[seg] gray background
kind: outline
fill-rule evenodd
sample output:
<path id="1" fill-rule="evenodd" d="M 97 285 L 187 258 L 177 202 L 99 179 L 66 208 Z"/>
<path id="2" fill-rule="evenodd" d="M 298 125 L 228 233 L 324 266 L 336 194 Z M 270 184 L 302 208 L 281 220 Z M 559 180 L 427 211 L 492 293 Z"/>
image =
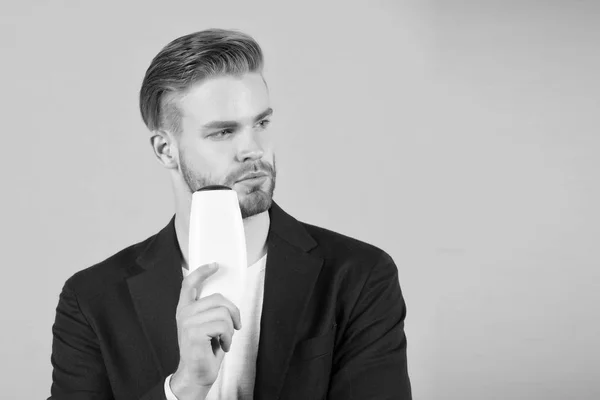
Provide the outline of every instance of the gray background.
<path id="1" fill-rule="evenodd" d="M 51 332 L 59 291 L 67 277 L 158 231 L 171 217 L 173 202 L 167 173 L 155 162 L 137 106 L 139 86 L 152 57 L 168 42 L 181 35 L 210 27 L 237 28 L 252 34 L 264 49 L 277 133 L 278 178 L 275 199 L 295 217 L 378 245 L 395 258 L 408 307 L 407 325 L 409 368 L 416 399 L 600 399 L 600 364 L 598 308 L 600 301 L 599 139 L 600 2 L 584 1 L 244 1 L 168 1 L 90 1 L 2 2 L 1 54 L 2 166 L 2 254 L 0 356 L 1 398 L 39 399 L 49 395 Z"/>

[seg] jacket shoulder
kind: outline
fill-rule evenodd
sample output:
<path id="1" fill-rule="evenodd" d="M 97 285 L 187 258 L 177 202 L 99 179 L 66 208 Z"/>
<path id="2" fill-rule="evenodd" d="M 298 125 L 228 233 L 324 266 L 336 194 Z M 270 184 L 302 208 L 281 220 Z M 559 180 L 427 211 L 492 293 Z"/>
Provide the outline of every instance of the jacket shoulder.
<path id="1" fill-rule="evenodd" d="M 108 286 L 121 282 L 126 277 L 130 274 L 130 268 L 136 265 L 136 259 L 155 237 L 156 233 L 146 239 L 125 248 L 97 263 L 75 273 L 66 280 L 64 287 L 69 290 L 75 292 L 80 295 L 93 296 Z"/>
<path id="2" fill-rule="evenodd" d="M 300 222 L 306 230 L 318 244 L 319 251 L 324 258 L 329 259 L 334 259 L 340 262 L 349 261 L 372 265 L 381 260 L 387 263 L 392 261 L 391 256 L 383 249 L 375 245 L 359 239 L 322 227 L 304 222 Z"/>

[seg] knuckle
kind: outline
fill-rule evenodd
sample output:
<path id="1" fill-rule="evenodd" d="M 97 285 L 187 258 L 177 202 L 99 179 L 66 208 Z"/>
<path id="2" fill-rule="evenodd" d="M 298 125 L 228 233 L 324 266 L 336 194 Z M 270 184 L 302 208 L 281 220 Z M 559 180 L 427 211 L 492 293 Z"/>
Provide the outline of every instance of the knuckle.
<path id="1" fill-rule="evenodd" d="M 219 330 L 223 333 L 227 333 L 229 329 L 228 325 L 226 321 L 227 320 L 222 320 L 220 321 L 219 322 Z"/>
<path id="2" fill-rule="evenodd" d="M 205 297 L 206 300 L 211 302 L 218 302 L 217 294 L 215 293 L 214 293 L 210 295 Z"/>
<path id="3" fill-rule="evenodd" d="M 215 298 L 221 303 L 223 303 L 227 301 L 225 297 L 220 293 L 215 293 Z"/>
<path id="4" fill-rule="evenodd" d="M 218 313 L 220 317 L 221 318 L 225 320 L 229 318 L 230 317 L 230 313 L 226 306 L 219 306 L 217 310 Z"/>

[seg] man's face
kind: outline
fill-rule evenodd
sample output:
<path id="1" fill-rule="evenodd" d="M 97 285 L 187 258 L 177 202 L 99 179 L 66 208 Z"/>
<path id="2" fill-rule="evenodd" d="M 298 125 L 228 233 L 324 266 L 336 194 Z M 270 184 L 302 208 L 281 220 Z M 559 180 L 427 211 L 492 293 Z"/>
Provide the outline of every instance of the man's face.
<path id="1" fill-rule="evenodd" d="M 181 131 L 177 140 L 180 170 L 187 185 L 192 193 L 207 185 L 224 185 L 230 187 L 237 192 L 243 219 L 265 211 L 270 207 L 275 186 L 276 173 L 272 134 L 269 128 L 271 113 L 268 91 L 261 74 L 250 73 L 241 77 L 227 76 L 208 79 L 191 87 L 177 104 L 182 115 L 181 124 Z M 241 180 L 250 173 L 259 173 L 267 175 L 261 178 Z"/>

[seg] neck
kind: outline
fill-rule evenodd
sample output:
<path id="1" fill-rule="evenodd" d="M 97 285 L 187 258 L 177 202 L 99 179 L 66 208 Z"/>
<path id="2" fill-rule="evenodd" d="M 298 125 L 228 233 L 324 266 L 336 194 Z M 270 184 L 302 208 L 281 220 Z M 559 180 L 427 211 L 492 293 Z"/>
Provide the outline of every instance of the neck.
<path id="1" fill-rule="evenodd" d="M 243 220 L 246 244 L 248 265 L 252 265 L 265 255 L 266 251 L 266 242 L 270 224 L 270 218 L 268 210 Z M 189 200 L 176 205 L 175 228 L 178 242 L 182 253 L 184 263 L 183 267 L 187 269 L 188 265 L 189 218 L 190 218 L 191 199 Z"/>

